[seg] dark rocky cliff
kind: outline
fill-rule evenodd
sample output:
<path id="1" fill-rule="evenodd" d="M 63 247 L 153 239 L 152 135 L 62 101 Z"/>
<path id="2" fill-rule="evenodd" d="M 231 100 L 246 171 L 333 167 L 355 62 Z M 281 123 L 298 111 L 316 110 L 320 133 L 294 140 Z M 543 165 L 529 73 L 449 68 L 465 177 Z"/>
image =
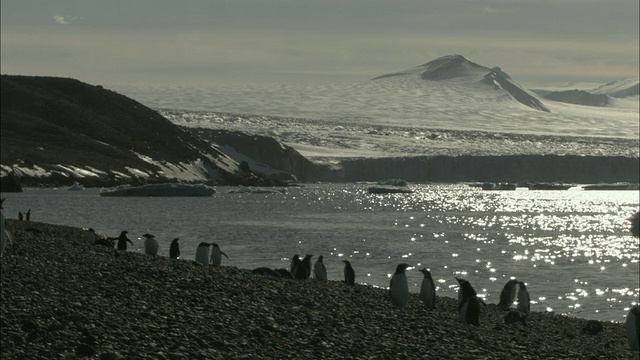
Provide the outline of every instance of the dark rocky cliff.
<path id="1" fill-rule="evenodd" d="M 272 168 L 281 170 L 294 175 L 300 182 L 321 181 L 330 179 L 332 171 L 328 166 L 319 165 L 312 162 L 303 156 L 297 151 L 291 147 L 283 144 L 270 137 L 255 135 L 250 135 L 235 131 L 199 128 L 186 128 L 203 139 L 222 146 L 226 145 L 235 149 L 236 151 Z"/>
<path id="2" fill-rule="evenodd" d="M 620 182 L 639 183 L 639 158 L 619 157 L 532 155 L 512 155 L 510 156 L 447 156 L 400 158 L 362 159 L 347 160 L 342 162 L 343 169 L 339 181 L 377 181 L 392 178 L 401 178 L 408 181 L 419 182 L 431 181 L 436 182 L 461 182 L 466 181 L 515 182 L 526 181 L 580 183 L 599 183 Z"/>

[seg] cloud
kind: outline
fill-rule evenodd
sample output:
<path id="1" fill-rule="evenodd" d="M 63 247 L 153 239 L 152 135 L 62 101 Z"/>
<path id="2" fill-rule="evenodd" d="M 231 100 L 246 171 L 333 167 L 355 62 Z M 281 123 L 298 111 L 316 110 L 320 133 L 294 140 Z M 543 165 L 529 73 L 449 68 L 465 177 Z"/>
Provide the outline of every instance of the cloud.
<path id="1" fill-rule="evenodd" d="M 80 18 L 76 17 L 66 16 L 58 15 L 53 15 L 53 18 L 56 23 L 63 25 L 69 25 L 71 22 L 76 20 Z"/>

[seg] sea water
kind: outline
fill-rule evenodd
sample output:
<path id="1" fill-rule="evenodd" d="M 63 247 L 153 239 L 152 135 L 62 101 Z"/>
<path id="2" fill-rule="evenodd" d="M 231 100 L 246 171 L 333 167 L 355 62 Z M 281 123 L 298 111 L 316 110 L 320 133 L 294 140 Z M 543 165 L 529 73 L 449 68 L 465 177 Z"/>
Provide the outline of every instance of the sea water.
<path id="1" fill-rule="evenodd" d="M 577 187 L 564 191 L 535 191 L 524 189 L 513 191 L 486 191 L 463 184 L 412 184 L 413 194 L 368 194 L 368 184 L 307 184 L 273 193 L 236 192 L 234 187 L 218 187 L 214 197 L 100 197 L 98 189 L 75 191 L 48 189 L 28 189 L 22 193 L 5 193 L 5 215 L 14 218 L 30 209 L 33 221 L 95 229 L 99 233 L 113 237 L 126 229 L 134 244 L 128 250 L 143 253 L 142 233 L 153 233 L 160 244 L 160 255 L 168 256 L 170 240 L 179 237 L 182 259 L 194 261 L 196 247 L 201 242 L 216 242 L 230 259 L 223 258 L 223 265 L 249 269 L 258 267 L 287 268 L 293 254 L 323 256 L 330 280 L 342 280 L 343 260 L 349 260 L 355 268 L 357 283 L 386 288 L 397 264 L 403 262 L 414 266 L 407 272 L 411 292 L 418 292 L 423 275 L 417 269 L 428 268 L 436 282 L 438 295 L 456 298 L 457 284 L 455 277 L 467 278 L 487 303 L 497 303 L 503 286 L 512 277 L 526 283 L 532 300 L 531 311 L 551 311 L 578 317 L 611 321 L 624 321 L 627 309 L 639 299 L 639 240 L 631 235 L 629 217 L 639 209 L 639 191 L 587 191 Z"/>

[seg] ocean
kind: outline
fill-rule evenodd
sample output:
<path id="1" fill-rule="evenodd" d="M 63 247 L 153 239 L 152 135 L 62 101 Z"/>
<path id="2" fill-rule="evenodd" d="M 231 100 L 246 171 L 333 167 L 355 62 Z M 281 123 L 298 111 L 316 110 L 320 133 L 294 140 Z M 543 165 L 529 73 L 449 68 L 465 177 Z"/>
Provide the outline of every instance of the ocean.
<path id="1" fill-rule="evenodd" d="M 348 259 L 356 270 L 356 282 L 386 288 L 397 264 L 405 262 L 414 267 L 407 272 L 411 292 L 419 292 L 422 275 L 417 269 L 428 268 L 437 284 L 438 296 L 457 297 L 457 277 L 468 279 L 486 303 L 497 303 L 503 286 L 512 277 L 526 283 L 532 299 L 531 311 L 550 311 L 575 317 L 622 322 L 631 305 L 640 301 L 639 240 L 631 235 L 629 217 L 640 208 L 639 191 L 587 191 L 577 187 L 564 191 L 535 191 L 519 188 L 514 191 L 486 191 L 464 184 L 411 184 L 412 194 L 369 194 L 367 188 L 372 184 L 305 184 L 279 192 L 238 192 L 236 187 L 219 187 L 213 197 L 100 197 L 98 189 L 71 191 L 64 189 L 27 189 L 22 193 L 3 193 L 5 217 L 14 218 L 30 209 L 32 221 L 95 229 L 98 233 L 114 237 L 126 229 L 134 244 L 128 251 L 143 252 L 142 233 L 153 233 L 160 244 L 160 254 L 167 257 L 171 240 L 179 237 L 183 260 L 194 261 L 197 243 L 215 241 L 230 259 L 223 258 L 223 265 L 249 269 L 258 267 L 287 268 L 293 254 L 323 256 L 330 280 L 342 280 L 343 260 Z"/>

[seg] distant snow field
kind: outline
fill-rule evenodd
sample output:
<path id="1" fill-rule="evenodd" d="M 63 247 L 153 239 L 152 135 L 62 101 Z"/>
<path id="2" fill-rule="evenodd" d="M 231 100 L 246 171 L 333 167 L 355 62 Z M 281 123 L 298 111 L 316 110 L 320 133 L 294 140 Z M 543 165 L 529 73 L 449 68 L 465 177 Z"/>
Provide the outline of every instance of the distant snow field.
<path id="1" fill-rule="evenodd" d="M 215 88 L 114 86 L 113 89 L 161 112 L 166 117 L 177 124 L 240 131 L 272 137 L 293 147 L 305 156 L 318 161 L 330 161 L 341 158 L 423 155 L 449 155 L 466 154 L 489 155 L 514 154 L 565 154 L 638 156 L 639 114 L 638 79 L 625 79 L 615 83 L 601 85 L 589 83 L 549 86 L 548 90 L 570 89 L 574 85 L 598 94 L 611 95 L 610 105 L 605 107 L 584 106 L 547 100 L 524 88 L 498 68 L 490 69 L 453 54 L 414 68 L 358 83 L 315 86 L 282 86 L 266 88 L 220 89 Z"/>

